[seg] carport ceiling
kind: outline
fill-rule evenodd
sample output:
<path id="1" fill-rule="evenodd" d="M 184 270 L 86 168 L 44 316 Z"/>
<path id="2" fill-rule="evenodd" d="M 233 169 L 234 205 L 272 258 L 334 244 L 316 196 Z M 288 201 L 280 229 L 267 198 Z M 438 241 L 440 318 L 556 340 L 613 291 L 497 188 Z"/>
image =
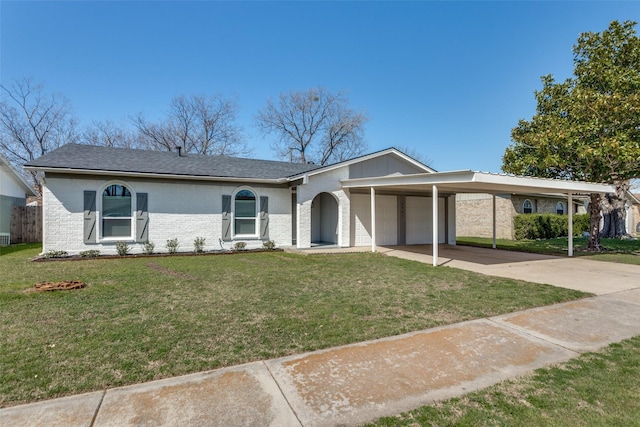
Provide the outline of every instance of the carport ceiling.
<path id="1" fill-rule="evenodd" d="M 359 190 L 372 189 L 396 192 L 431 192 L 434 184 L 437 188 L 439 193 L 481 193 L 498 194 L 511 193 L 515 194 L 530 193 L 573 194 L 610 193 L 615 191 L 615 187 L 607 184 L 601 184 L 555 179 L 546 179 L 477 172 L 468 170 L 462 171 L 427 173 L 404 175 L 392 175 L 381 177 L 350 179 L 341 181 L 342 187 L 346 189 Z"/>

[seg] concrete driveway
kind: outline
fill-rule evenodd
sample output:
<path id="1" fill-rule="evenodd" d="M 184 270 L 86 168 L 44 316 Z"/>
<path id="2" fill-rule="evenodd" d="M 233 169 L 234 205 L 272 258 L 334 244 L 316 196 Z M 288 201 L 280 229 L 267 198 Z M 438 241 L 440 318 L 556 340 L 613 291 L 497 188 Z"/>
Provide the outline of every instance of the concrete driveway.
<path id="1" fill-rule="evenodd" d="M 582 258 L 572 258 L 463 246 L 440 245 L 438 252 L 438 266 L 448 266 L 490 275 L 552 285 L 601 295 L 633 289 L 640 288 L 640 266 L 589 260 Z M 409 245 L 399 246 L 377 247 L 378 251 L 387 255 L 432 264 L 432 245 Z"/>

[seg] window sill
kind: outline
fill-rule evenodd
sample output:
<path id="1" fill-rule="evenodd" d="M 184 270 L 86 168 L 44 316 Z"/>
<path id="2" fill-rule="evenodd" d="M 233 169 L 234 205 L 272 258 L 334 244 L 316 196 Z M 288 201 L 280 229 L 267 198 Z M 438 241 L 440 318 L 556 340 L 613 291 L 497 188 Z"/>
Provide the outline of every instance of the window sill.
<path id="1" fill-rule="evenodd" d="M 232 239 L 233 241 L 238 240 L 253 240 L 257 241 L 261 240 L 259 236 L 257 235 L 236 235 L 232 237 Z"/>
<path id="2" fill-rule="evenodd" d="M 128 237 L 110 238 L 103 238 L 98 241 L 98 243 L 107 244 L 114 244 L 118 242 L 122 242 L 123 241 L 127 243 L 136 243 L 135 239 L 133 237 L 129 236 Z"/>

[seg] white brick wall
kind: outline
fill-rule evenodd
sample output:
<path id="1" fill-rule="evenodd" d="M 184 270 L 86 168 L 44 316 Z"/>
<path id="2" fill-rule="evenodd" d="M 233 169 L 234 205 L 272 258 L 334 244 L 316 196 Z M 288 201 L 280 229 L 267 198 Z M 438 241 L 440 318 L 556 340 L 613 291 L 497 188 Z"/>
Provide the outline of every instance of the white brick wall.
<path id="1" fill-rule="evenodd" d="M 192 251 L 194 238 L 205 237 L 205 250 L 220 249 L 222 194 L 231 195 L 240 186 L 231 184 L 219 184 L 208 182 L 189 182 L 158 180 L 112 180 L 96 178 L 74 178 L 47 177 L 43 196 L 44 208 L 43 251 L 64 250 L 72 254 L 76 254 L 83 250 L 98 249 L 104 254 L 116 253 L 114 242 L 99 241 L 95 244 L 83 244 L 83 191 L 88 190 L 97 191 L 97 204 L 100 209 L 100 192 L 108 182 L 125 184 L 133 193 L 142 192 L 148 193 L 149 225 L 149 241 L 155 243 L 157 252 L 166 252 L 166 240 L 177 237 L 180 245 L 178 251 Z M 264 196 L 269 197 L 269 236 L 278 246 L 291 245 L 290 189 L 261 187 L 249 187 L 254 190 L 257 197 Z M 131 253 L 142 253 L 142 244 L 130 242 Z M 261 240 L 247 241 L 247 247 L 258 247 L 262 245 Z M 225 248 L 230 248 L 234 242 L 225 242 Z"/>
<path id="2" fill-rule="evenodd" d="M 311 204 L 314 198 L 320 193 L 325 192 L 332 194 L 337 199 L 338 205 L 338 245 L 346 247 L 351 245 L 350 238 L 350 205 L 348 192 L 341 188 L 340 180 L 348 179 L 349 175 L 349 168 L 347 166 L 309 177 L 307 184 L 303 184 L 297 187 L 298 214 L 297 217 L 297 248 L 306 248 L 311 247 Z"/>

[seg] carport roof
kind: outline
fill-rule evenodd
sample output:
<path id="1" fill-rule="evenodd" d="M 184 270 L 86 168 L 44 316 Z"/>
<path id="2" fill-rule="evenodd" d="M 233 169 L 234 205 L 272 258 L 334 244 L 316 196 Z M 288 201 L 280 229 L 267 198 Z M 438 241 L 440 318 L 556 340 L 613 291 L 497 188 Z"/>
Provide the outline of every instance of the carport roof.
<path id="1" fill-rule="evenodd" d="M 612 193 L 615 189 L 614 185 L 555 179 L 548 179 L 518 176 L 477 172 L 469 170 L 442 172 L 362 178 L 341 180 L 342 187 L 348 189 L 368 189 L 373 187 L 378 190 L 401 192 L 432 191 L 432 186 L 436 185 L 440 194 L 447 193 L 453 194 L 460 193 L 488 193 L 492 194 L 515 193 L 542 193 L 565 194 Z"/>

